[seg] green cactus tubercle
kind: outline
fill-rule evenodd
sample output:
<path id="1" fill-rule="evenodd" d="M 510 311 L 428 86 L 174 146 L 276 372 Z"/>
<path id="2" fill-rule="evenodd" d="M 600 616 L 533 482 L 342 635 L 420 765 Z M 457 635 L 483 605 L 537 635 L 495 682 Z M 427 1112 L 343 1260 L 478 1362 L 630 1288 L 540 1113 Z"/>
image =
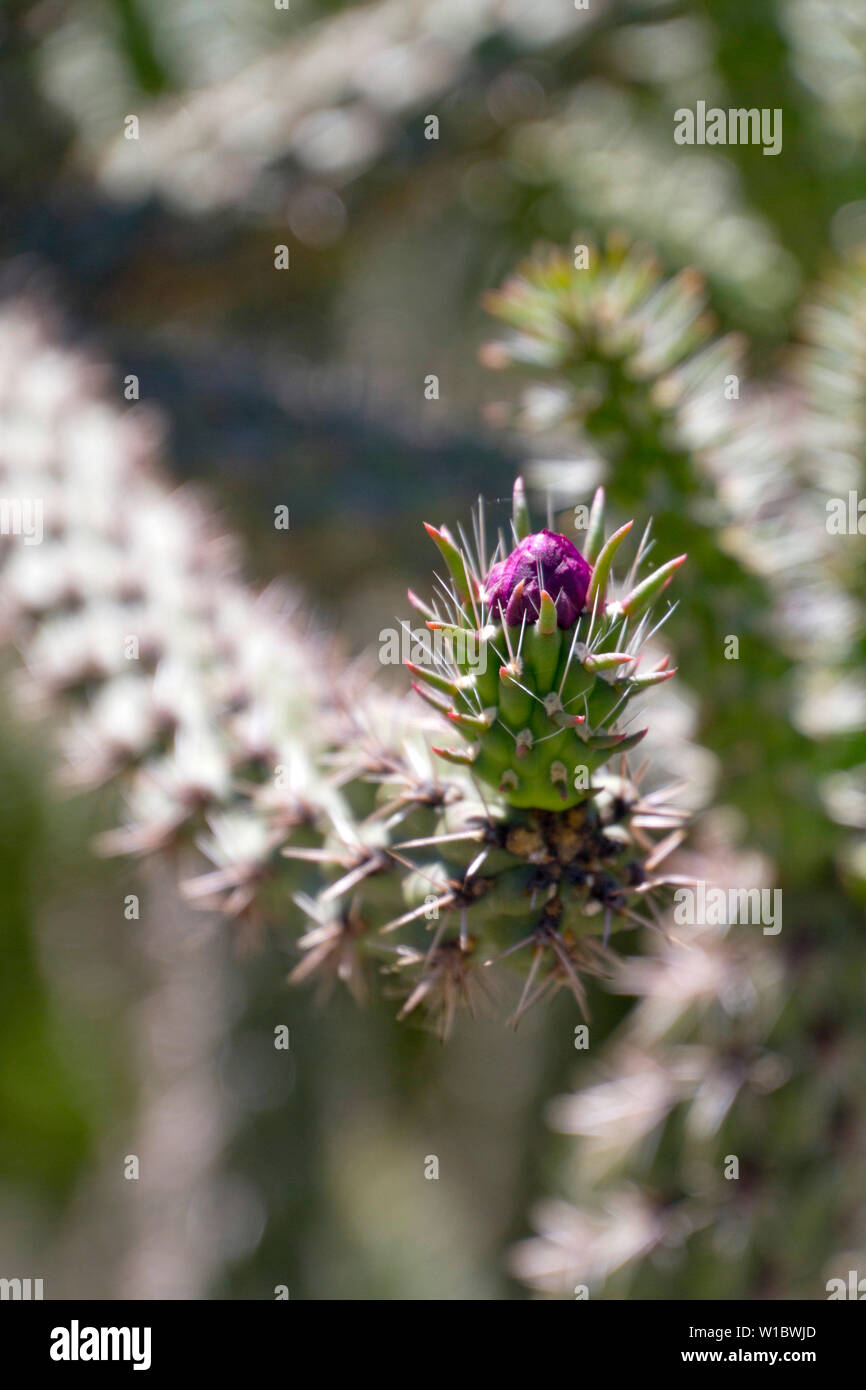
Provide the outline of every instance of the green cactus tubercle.
<path id="1" fill-rule="evenodd" d="M 685 557 L 668 562 L 617 600 L 606 597 L 614 555 L 630 530 L 630 522 L 601 545 L 598 526 L 604 495 L 597 492 L 588 544 L 582 558 L 567 539 L 546 531 L 535 537 L 525 533 L 523 488 L 519 481 L 515 489 L 514 549 L 483 574 L 445 529 L 427 528 L 446 561 L 451 579 L 446 616 L 425 608 L 428 627 L 442 639 L 437 651 L 446 653 L 433 667 L 411 666 L 416 690 L 465 738 L 465 747 L 437 747 L 440 757 L 468 766 L 512 807 L 554 812 L 578 806 L 592 796 L 592 777 L 616 752 L 625 753 L 637 745 L 647 731 L 619 727 L 631 698 L 674 674 L 664 660 L 653 672 L 639 673 L 640 651 L 650 629 L 649 608 Z M 528 587 L 524 576 L 508 587 L 508 575 L 491 589 L 491 577 L 510 564 L 512 577 L 528 567 L 518 561 L 525 554 L 532 568 L 532 542 L 543 556 L 566 557 L 555 569 L 539 560 Z M 570 563 L 576 575 L 579 560 L 581 569 L 575 590 L 583 610 L 575 614 L 575 601 L 562 602 Z M 646 535 L 630 576 L 633 581 L 648 544 Z"/>

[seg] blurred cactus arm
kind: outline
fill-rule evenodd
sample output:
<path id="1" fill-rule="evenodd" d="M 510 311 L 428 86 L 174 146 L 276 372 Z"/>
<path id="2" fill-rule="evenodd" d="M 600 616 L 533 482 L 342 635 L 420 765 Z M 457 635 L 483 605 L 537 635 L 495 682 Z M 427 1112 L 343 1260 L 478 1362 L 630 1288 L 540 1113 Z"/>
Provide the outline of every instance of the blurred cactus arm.
<path id="1" fill-rule="evenodd" d="M 743 889 L 776 876 L 785 929 L 767 938 L 743 925 L 681 929 L 620 967 L 611 986 L 636 996 L 637 1004 L 570 1095 L 550 1109 L 552 1126 L 575 1137 L 575 1152 L 561 1184 L 572 1200 L 543 1202 L 532 1214 L 537 1235 L 516 1249 L 512 1268 L 536 1291 L 553 1296 L 651 1297 L 824 1297 L 825 1279 L 843 1274 L 864 1239 L 855 1168 L 862 1114 L 856 1081 L 866 1055 L 855 1016 L 829 1002 L 862 967 L 862 839 L 843 846 L 833 820 L 862 827 L 857 788 L 862 752 L 862 587 L 857 535 L 828 536 L 827 509 L 862 478 L 863 436 L 858 262 L 855 256 L 806 302 L 805 339 L 782 372 L 759 391 L 740 385 L 720 410 L 721 387 L 737 359 L 694 345 L 705 341 L 690 279 L 663 285 L 647 256 L 636 257 L 650 283 L 627 274 L 613 294 L 605 288 L 636 255 L 616 246 L 580 270 L 566 254 L 537 258 L 489 304 L 510 332 L 484 354 L 490 366 L 512 365 L 544 383 L 525 390 L 518 426 L 539 434 L 547 447 L 595 457 L 609 496 L 633 504 L 635 491 L 650 495 L 659 469 L 661 497 L 686 503 L 655 518 L 655 530 L 687 546 L 702 594 L 690 595 L 690 607 L 718 599 L 720 575 L 743 646 L 726 672 L 722 649 L 726 612 L 717 606 L 695 642 L 679 652 L 679 666 L 701 697 L 701 736 L 723 754 L 732 730 L 754 719 L 754 763 L 727 758 L 719 793 L 745 813 L 748 831 L 739 844 L 698 823 L 696 848 L 681 857 L 695 878 Z M 557 486 L 579 469 L 541 462 L 537 481 Z M 839 714 L 824 704 L 835 679 L 840 685 Z M 746 846 L 770 850 L 776 863 L 753 859 Z M 833 1066 L 845 1048 L 846 1068 Z"/>

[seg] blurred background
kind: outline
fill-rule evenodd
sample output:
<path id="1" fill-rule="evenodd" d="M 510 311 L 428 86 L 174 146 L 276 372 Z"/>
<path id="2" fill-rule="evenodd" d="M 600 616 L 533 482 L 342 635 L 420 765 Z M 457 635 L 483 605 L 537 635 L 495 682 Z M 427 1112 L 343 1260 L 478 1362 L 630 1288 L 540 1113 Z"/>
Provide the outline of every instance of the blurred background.
<path id="1" fill-rule="evenodd" d="M 126 376 L 138 377 L 142 409 L 158 411 L 166 469 L 205 484 L 229 527 L 243 536 L 251 582 L 288 574 L 306 589 L 311 614 L 357 653 L 404 612 L 406 584 L 426 592 L 432 560 L 418 540 L 420 521 L 459 521 L 480 493 L 495 507 L 531 450 L 518 431 L 498 429 L 492 404 L 509 391 L 477 361 L 492 328 L 480 302 L 539 241 L 565 245 L 615 232 L 647 241 L 667 274 L 693 266 L 703 275 L 716 330 L 745 334 L 745 372 L 759 384 L 782 370 L 807 288 L 866 235 L 866 14 L 846 0 L 591 0 L 584 11 L 562 0 L 378 0 L 364 4 L 255 0 L 6 0 L 0 18 L 0 290 L 47 300 L 63 314 L 64 334 L 109 364 L 121 407 Z M 89 842 L 117 814 L 110 793 L 58 799 L 56 755 L 39 727 L 7 722 L 0 767 L 0 903 L 4 960 L 0 992 L 0 1275 L 44 1277 L 47 1296 L 272 1298 L 281 1284 L 296 1298 L 525 1298 L 505 1259 L 535 1197 L 556 1187 L 572 1141 L 544 1126 L 545 1102 L 574 1080 L 573 1007 L 565 998 L 512 1033 L 495 1020 L 462 1025 L 447 1048 L 424 1032 L 396 1026 L 388 1003 L 363 1012 L 339 995 L 321 1012 L 303 992 L 266 988 L 291 962 L 283 942 L 237 964 L 224 930 L 197 918 L 195 957 L 178 945 L 178 900 L 154 877 L 146 924 L 123 920 L 128 868 L 93 858 Z M 796 897 L 803 933 L 832 929 L 859 962 L 860 876 L 838 858 L 860 809 L 827 814 L 818 781 L 862 765 L 856 712 L 838 759 L 814 727 L 792 725 L 786 707 L 795 656 L 786 648 L 751 669 L 787 734 L 773 751 L 755 743 L 726 763 L 737 730 L 694 666 L 675 718 L 677 739 L 702 744 L 702 776 L 734 818 L 738 841 L 766 856 Z M 696 104 L 784 110 L 784 153 L 771 159 L 754 146 L 683 148 L 673 144 L 673 111 Z M 820 1247 L 807 1270 L 721 1281 L 726 1297 L 805 1289 L 823 1265 Z M 791 836 L 765 813 L 784 769 L 806 793 Z M 693 1284 L 664 1265 L 643 1275 L 641 1297 L 690 1297 Z M 731 580 L 730 631 L 754 616 L 755 584 Z M 158 1176 L 141 1197 L 123 1180 L 123 1155 L 136 1153 Z M 605 1031 L 626 1015 L 627 1000 L 598 995 L 592 1024 Z M 291 1028 L 294 1066 L 273 1065 L 273 1028 Z M 437 1154 L 443 1179 L 425 1182 L 422 1159 Z M 290 507 L 290 531 L 273 530 L 275 505 Z M 613 485 L 615 503 L 635 496 L 624 473 Z M 278 245 L 289 249 L 290 269 L 274 272 Z"/>

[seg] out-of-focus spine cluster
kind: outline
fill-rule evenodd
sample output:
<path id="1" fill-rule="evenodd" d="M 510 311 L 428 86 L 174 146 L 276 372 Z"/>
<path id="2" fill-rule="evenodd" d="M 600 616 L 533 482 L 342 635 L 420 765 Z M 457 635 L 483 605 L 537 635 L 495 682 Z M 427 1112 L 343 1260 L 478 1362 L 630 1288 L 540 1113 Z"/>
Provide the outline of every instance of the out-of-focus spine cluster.
<path id="1" fill-rule="evenodd" d="M 88 37 L 92 19 L 77 14 L 57 30 L 43 57 L 43 76 L 77 128 L 82 153 L 105 188 L 125 198 L 156 196 L 192 214 L 230 210 L 276 222 L 287 209 L 290 229 L 301 244 L 329 247 L 347 235 L 349 208 L 365 202 L 364 176 L 375 168 L 404 167 L 407 149 L 460 163 L 463 203 L 488 228 L 518 206 L 562 205 L 568 218 L 648 236 L 667 256 L 700 267 L 747 318 L 759 321 L 775 314 L 796 294 L 797 265 L 750 202 L 733 162 L 693 149 L 686 160 L 670 160 L 670 114 L 694 88 L 713 82 L 718 34 L 708 19 L 660 11 L 651 0 L 633 5 L 628 24 L 617 32 L 618 15 L 605 0 L 581 7 L 542 0 L 529 11 L 516 0 L 382 0 L 362 7 L 349 7 L 303 28 L 288 8 L 245 29 L 240 21 L 228 61 L 220 32 L 193 6 L 181 6 L 169 24 L 173 77 L 183 83 L 183 101 L 170 91 L 138 101 L 120 53 L 110 55 L 115 80 L 97 108 L 88 100 L 93 59 Z M 143 139 L 132 139 L 124 126 L 125 112 L 138 112 Z M 605 71 L 583 75 L 601 49 Z M 689 204 L 689 216 L 671 219 L 669 209 Z M 630 89 L 639 71 L 644 97 Z M 99 53 L 108 62 L 103 32 Z"/>
<path id="2" fill-rule="evenodd" d="M 547 1111 L 551 1128 L 578 1140 L 561 1177 L 569 1198 L 540 1202 L 530 1215 L 537 1234 L 514 1249 L 511 1264 L 517 1276 L 541 1295 L 563 1297 L 682 1297 L 685 1287 L 693 1298 L 822 1298 L 831 1281 L 861 1266 L 866 1245 L 866 1217 L 862 1203 L 863 1087 L 866 1076 L 866 1048 L 855 1024 L 860 1012 L 859 986 L 866 960 L 859 922 L 840 916 L 824 925 L 829 939 L 768 942 L 720 927 L 680 930 L 646 958 L 627 961 L 610 986 L 637 998 L 627 1020 L 592 1063 L 579 1090 L 556 1100 Z M 725 889 L 766 873 L 766 866 L 732 857 L 725 876 L 723 855 L 717 852 L 695 872 L 708 873 Z"/>
<path id="3" fill-rule="evenodd" d="M 595 28 L 607 5 L 601 2 L 590 11 L 539 0 L 531 18 L 516 0 L 465 0 L 458 9 L 439 0 L 380 0 L 372 5 L 347 9 L 296 35 L 238 71 L 195 92 L 179 106 L 168 99 L 149 110 L 147 151 L 132 147 L 121 135 L 103 154 L 100 174 L 109 187 L 125 192 L 158 188 L 172 203 L 210 211 L 269 195 L 278 166 L 293 170 L 305 183 L 342 186 L 355 180 L 400 143 L 407 123 L 477 73 L 476 65 L 498 73 L 511 55 L 544 52 L 569 42 L 578 44 Z M 500 109 L 518 114 L 532 94 L 501 87 Z"/>
<path id="4" fill-rule="evenodd" d="M 0 486 L 3 503 L 2 621 L 5 638 L 17 646 L 24 666 L 15 683 L 21 708 L 64 714 L 60 735 L 67 762 L 61 776 L 78 786 L 92 786 L 121 774 L 128 811 L 123 825 L 103 839 L 107 851 L 140 853 L 197 842 L 215 867 L 205 887 L 232 914 L 252 913 L 259 889 L 283 865 L 278 850 L 306 827 L 314 833 L 344 814 L 341 798 L 315 764 L 338 722 L 332 654 L 313 630 L 297 596 L 275 586 L 257 597 L 243 583 L 233 545 L 196 495 L 188 489 L 170 490 L 155 464 L 160 432 L 155 418 L 140 409 L 125 411 L 108 400 L 106 372 L 60 344 L 32 303 L 7 304 L 0 319 Z M 193 897 L 203 893 L 202 881 L 187 887 Z"/>

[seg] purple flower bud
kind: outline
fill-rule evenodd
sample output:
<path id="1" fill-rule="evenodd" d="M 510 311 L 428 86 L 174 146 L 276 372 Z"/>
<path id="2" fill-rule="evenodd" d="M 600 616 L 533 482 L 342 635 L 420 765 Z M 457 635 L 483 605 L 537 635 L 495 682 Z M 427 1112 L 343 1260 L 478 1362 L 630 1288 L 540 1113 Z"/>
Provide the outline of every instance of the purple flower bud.
<path id="1" fill-rule="evenodd" d="M 593 569 L 567 537 L 545 529 L 522 540 L 507 558 L 492 567 L 487 577 L 484 596 L 496 619 L 502 609 L 507 625 L 519 626 L 525 617 L 527 622 L 535 621 L 539 616 L 541 591 L 545 590 L 555 602 L 559 628 L 571 628 L 583 610 Z"/>

